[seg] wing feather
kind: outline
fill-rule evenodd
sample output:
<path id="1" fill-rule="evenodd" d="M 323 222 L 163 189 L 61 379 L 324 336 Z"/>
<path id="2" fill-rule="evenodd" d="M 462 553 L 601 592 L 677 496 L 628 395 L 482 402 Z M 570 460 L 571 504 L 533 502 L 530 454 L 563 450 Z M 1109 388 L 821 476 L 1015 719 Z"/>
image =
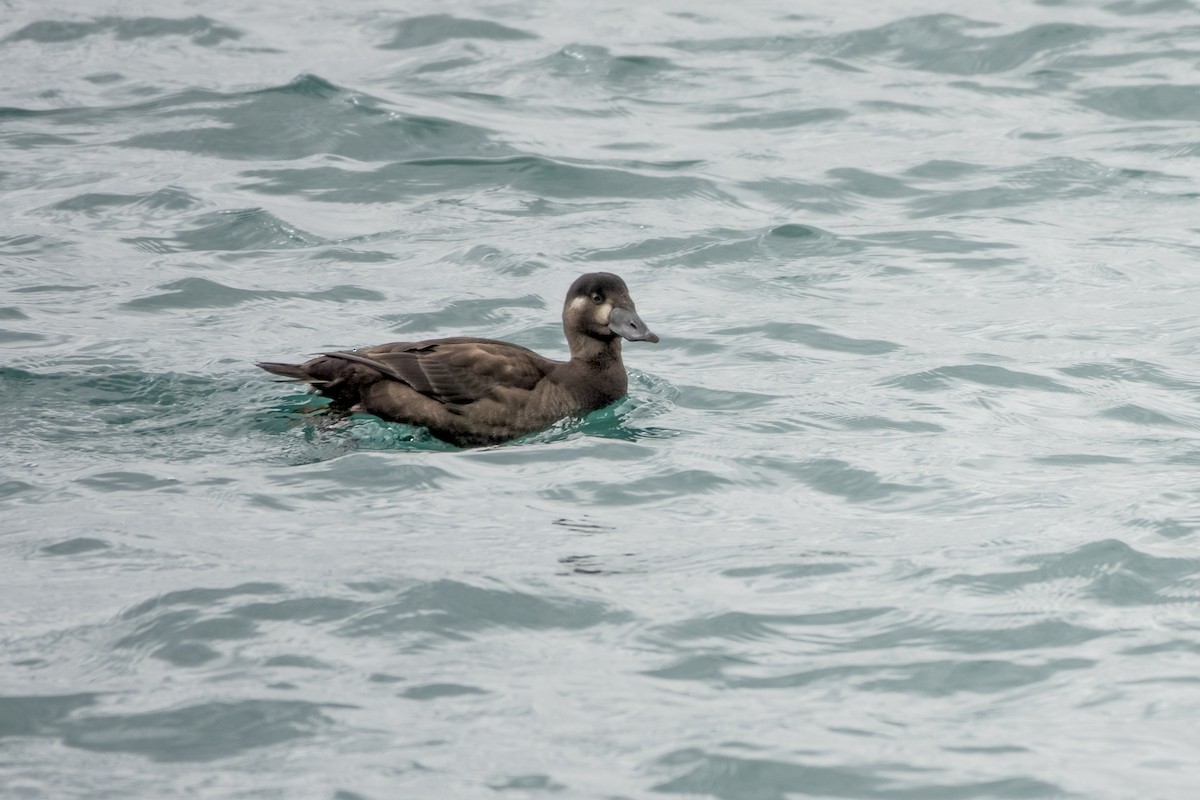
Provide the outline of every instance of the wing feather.
<path id="1" fill-rule="evenodd" d="M 459 338 L 434 342 L 401 343 L 389 344 L 352 351 L 330 352 L 327 356 L 361 364 L 372 368 L 388 378 L 399 381 L 440 402 L 450 404 L 469 404 L 496 392 L 507 389 L 530 390 L 558 364 L 520 346 L 493 340 Z"/>

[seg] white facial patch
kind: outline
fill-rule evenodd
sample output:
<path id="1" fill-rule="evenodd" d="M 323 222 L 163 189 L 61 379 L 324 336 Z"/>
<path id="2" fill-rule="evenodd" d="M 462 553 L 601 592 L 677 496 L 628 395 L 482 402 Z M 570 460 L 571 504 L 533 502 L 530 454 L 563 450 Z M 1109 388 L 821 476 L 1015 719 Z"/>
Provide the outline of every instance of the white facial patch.
<path id="1" fill-rule="evenodd" d="M 569 307 L 573 310 L 580 313 L 591 313 L 596 323 L 600 325 L 607 325 L 614 307 L 611 302 L 606 302 L 601 305 L 597 306 L 591 298 L 586 296 L 580 296 L 575 298 L 570 302 Z"/>

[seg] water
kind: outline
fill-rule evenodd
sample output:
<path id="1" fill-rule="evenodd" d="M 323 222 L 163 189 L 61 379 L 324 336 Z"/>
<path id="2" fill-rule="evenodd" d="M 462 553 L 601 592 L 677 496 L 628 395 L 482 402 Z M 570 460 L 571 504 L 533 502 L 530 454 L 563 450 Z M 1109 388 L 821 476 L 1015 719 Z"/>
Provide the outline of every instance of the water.
<path id="1" fill-rule="evenodd" d="M 15 0 L 0 22 L 0 291 L 0 399 L 6 411 L 0 469 L 0 795 L 21 798 L 791 798 L 1192 798 L 1200 785 L 1200 554 L 1199 270 L 1200 34 L 1194 2 L 844 3 L 437 4 L 79 3 Z M 403 426 L 302 414 L 307 398 L 251 367 L 329 348 L 456 334 L 496 336 L 561 356 L 558 307 L 573 277 L 598 268 L 622 274 L 661 345 L 627 345 L 631 395 L 616 406 L 505 447 L 459 452 Z"/>

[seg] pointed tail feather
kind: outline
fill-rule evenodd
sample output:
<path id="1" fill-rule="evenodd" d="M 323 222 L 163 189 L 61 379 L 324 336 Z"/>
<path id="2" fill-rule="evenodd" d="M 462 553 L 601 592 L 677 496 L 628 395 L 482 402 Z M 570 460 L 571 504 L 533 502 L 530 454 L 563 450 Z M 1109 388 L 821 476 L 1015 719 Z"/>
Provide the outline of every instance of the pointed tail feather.
<path id="1" fill-rule="evenodd" d="M 304 365 L 273 362 L 256 362 L 257 367 L 290 380 L 284 382 L 299 382 L 324 383 L 324 381 L 314 380 L 307 371 Z"/>

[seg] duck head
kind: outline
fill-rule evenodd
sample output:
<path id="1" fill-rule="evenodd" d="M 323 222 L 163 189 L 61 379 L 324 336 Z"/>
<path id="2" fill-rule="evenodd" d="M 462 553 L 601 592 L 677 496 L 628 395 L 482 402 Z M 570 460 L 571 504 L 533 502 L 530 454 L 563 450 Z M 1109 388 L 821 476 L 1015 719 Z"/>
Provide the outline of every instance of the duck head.
<path id="1" fill-rule="evenodd" d="M 632 341 L 659 342 L 659 337 L 648 329 L 637 313 L 625 282 L 616 274 L 599 272 L 581 275 L 571 286 L 564 302 L 563 321 L 564 329 L 569 341 L 580 334 L 609 343 L 613 342 L 619 337 Z"/>

